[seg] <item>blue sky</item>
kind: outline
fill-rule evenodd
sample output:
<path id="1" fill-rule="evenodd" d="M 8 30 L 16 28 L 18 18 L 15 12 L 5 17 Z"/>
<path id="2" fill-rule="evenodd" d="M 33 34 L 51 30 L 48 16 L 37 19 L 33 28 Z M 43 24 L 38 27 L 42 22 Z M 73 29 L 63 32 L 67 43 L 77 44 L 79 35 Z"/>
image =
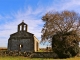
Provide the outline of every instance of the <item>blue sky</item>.
<path id="1" fill-rule="evenodd" d="M 10 36 L 10 34 L 17 32 L 17 25 L 22 22 L 23 19 L 24 21 L 24 22 L 28 24 L 28 32 L 30 32 L 34 34 L 35 34 L 36 37 L 40 40 L 41 40 L 41 30 L 43 26 L 43 24 L 44 24 L 42 20 L 41 21 L 42 16 L 44 16 L 47 12 L 52 11 L 59 11 L 68 10 L 72 11 L 72 10 L 78 13 L 80 13 L 80 0 L 0 0 L 0 47 L 7 47 L 8 40 Z M 40 47 L 44 47 L 46 46 L 40 45 Z"/>

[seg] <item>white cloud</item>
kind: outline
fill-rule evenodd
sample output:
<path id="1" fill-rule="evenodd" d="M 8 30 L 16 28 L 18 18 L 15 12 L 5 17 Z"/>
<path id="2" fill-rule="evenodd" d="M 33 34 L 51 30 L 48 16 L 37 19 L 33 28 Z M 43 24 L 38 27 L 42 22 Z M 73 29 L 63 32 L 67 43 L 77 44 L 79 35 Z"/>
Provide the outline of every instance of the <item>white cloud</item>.
<path id="1" fill-rule="evenodd" d="M 75 6 L 80 5 L 80 0 L 78 1 L 79 0 L 74 1 L 76 0 L 71 0 L 62 4 L 64 4 L 62 7 L 63 11 L 65 9 L 69 9 Z"/>
<path id="2" fill-rule="evenodd" d="M 59 10 L 57 9 L 61 10 L 77 10 L 75 8 L 80 6 L 80 0 L 63 0 L 61 4 L 61 1 L 59 5 L 58 3 L 59 8 L 56 9 Z M 78 9 L 79 9 L 79 8 L 78 7 Z"/>

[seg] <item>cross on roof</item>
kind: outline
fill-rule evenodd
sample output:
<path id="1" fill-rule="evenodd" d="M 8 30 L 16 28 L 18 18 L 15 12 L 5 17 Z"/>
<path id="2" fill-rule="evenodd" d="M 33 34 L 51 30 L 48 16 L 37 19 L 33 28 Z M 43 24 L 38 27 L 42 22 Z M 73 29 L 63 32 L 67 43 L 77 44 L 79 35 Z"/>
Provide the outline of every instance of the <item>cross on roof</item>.
<path id="1" fill-rule="evenodd" d="M 21 21 L 24 22 L 24 20 Z"/>

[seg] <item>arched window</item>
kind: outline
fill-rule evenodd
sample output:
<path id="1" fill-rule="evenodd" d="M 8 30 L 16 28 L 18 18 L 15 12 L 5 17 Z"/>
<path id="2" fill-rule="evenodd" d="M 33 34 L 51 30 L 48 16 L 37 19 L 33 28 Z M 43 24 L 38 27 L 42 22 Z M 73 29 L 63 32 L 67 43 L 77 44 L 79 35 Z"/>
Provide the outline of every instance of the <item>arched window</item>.
<path id="1" fill-rule="evenodd" d="M 22 25 L 20 25 L 20 32 L 22 29 Z"/>
<path id="2" fill-rule="evenodd" d="M 24 25 L 24 32 L 26 29 L 26 25 Z"/>

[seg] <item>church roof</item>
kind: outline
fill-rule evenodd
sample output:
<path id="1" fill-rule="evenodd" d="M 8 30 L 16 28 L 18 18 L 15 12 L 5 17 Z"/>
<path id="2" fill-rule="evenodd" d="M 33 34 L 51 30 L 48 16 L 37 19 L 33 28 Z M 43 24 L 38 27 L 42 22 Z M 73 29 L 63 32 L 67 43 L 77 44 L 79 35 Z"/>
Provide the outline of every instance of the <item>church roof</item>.
<path id="1" fill-rule="evenodd" d="M 23 37 L 21 38 L 25 37 L 29 37 L 35 35 L 33 34 L 28 32 L 22 31 L 24 32 L 20 31 L 22 32 L 17 32 L 10 35 L 12 37 L 16 37 L 14 38 L 19 37 Z"/>

